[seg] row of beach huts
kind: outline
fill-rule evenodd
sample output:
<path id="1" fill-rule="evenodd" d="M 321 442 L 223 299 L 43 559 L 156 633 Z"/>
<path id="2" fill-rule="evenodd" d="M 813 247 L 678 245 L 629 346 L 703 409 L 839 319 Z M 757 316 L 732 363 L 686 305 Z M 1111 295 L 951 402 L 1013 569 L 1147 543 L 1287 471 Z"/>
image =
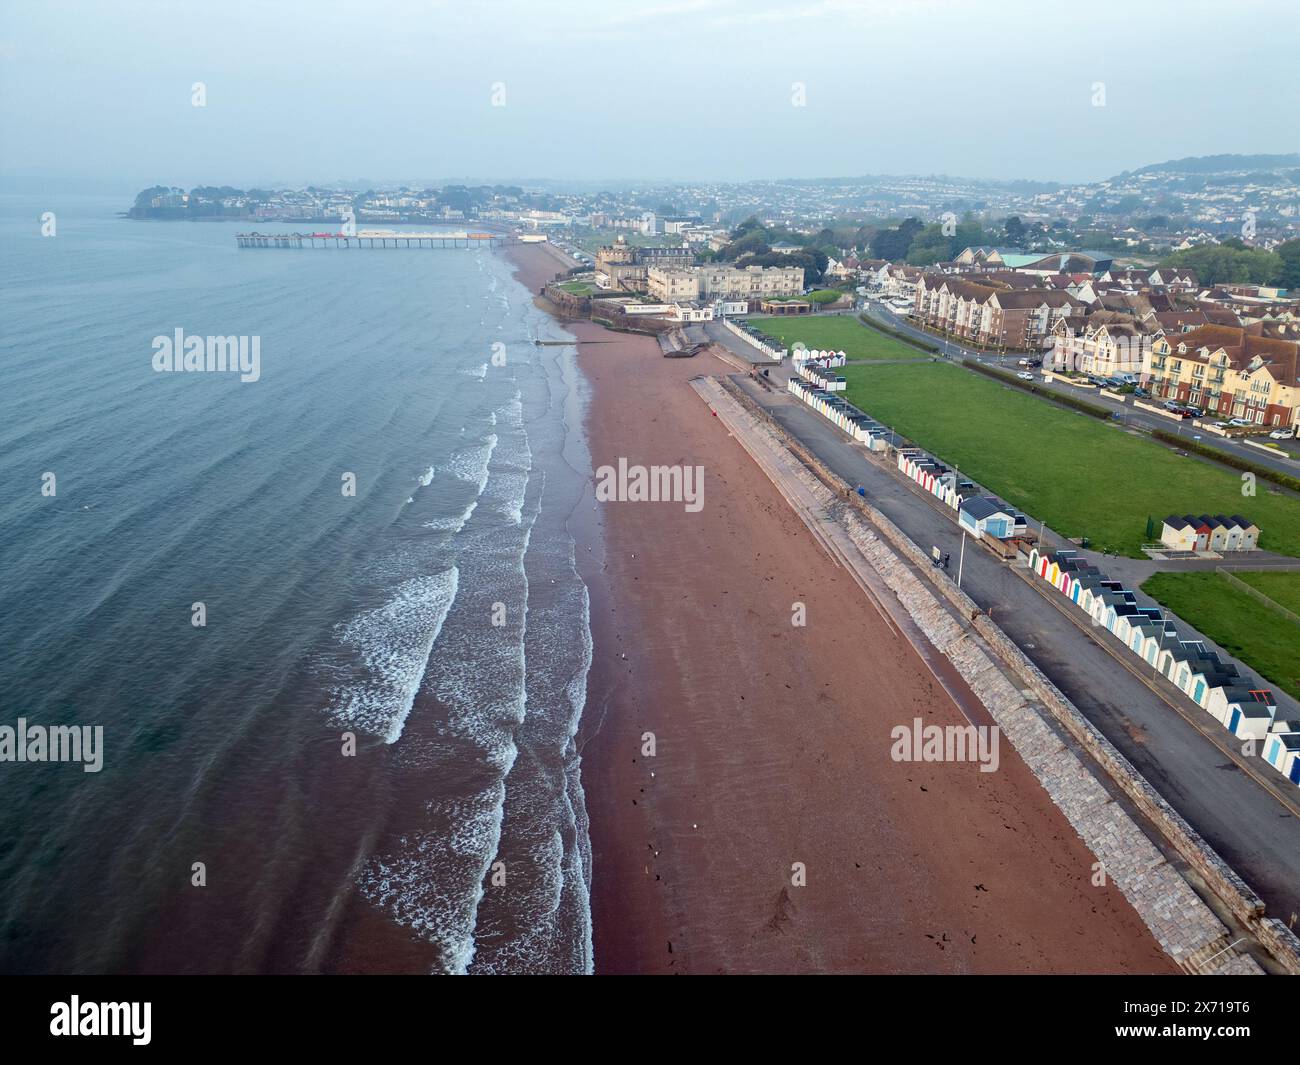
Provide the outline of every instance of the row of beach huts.
<path id="1" fill-rule="evenodd" d="M 960 479 L 958 473 L 928 453 L 916 448 L 900 448 L 895 459 L 900 472 L 957 513 L 958 524 L 967 533 L 990 544 L 1003 557 L 1013 557 L 1015 553 L 1014 541 L 1030 539 L 1027 517 L 997 497 L 985 493 L 972 481 Z"/>
<path id="2" fill-rule="evenodd" d="M 1300 721 L 1277 719 L 1277 707 L 1271 691 L 1250 674 L 1241 674 L 1234 664 L 1223 661 L 1200 640 L 1184 640 L 1160 607 L 1140 607 L 1133 592 L 1107 577 L 1074 550 L 1040 551 L 1036 548 L 1029 555 L 1030 570 L 1090 617 L 1095 628 L 1104 630 L 1169 681 L 1240 740 L 1254 740 L 1265 763 L 1294 784 L 1300 785 Z"/>
<path id="3" fill-rule="evenodd" d="M 831 421 L 855 440 L 866 444 L 871 450 L 882 451 L 886 449 L 891 433 L 889 429 L 832 391 L 825 388 L 815 380 L 799 376 L 791 376 L 787 387 L 792 394 Z M 809 367 L 805 362 L 800 368 L 800 372 Z"/>
<path id="4" fill-rule="evenodd" d="M 843 365 L 843 362 L 833 363 L 822 361 L 803 360 L 792 363 L 794 374 L 810 384 L 817 386 L 828 392 L 845 391 L 847 386 L 846 378 L 835 373 L 835 367 Z"/>
<path id="5" fill-rule="evenodd" d="M 839 367 L 845 365 L 848 357 L 844 351 L 809 349 L 797 344 L 791 353 L 791 359 L 793 363 L 811 363 L 826 367 Z"/>
<path id="6" fill-rule="evenodd" d="M 773 360 L 779 362 L 784 359 L 787 354 L 787 349 L 774 338 L 760 331 L 741 319 L 727 317 L 723 319 L 724 327 L 756 347 Z"/>
<path id="7" fill-rule="evenodd" d="M 1006 558 L 1015 558 L 1018 543 L 1032 540 L 1026 516 L 996 497 L 986 494 L 972 482 L 960 479 L 955 471 L 919 448 L 896 448 L 896 459 L 899 471 L 955 511 L 959 526 L 969 534 L 988 543 L 994 551 Z M 791 377 L 788 384 L 789 391 L 840 428 L 856 441 L 866 444 L 872 451 L 887 451 L 893 436 L 891 430 L 835 393 L 843 389 L 843 380 L 825 368 L 809 362 L 796 365 L 796 376 Z"/>

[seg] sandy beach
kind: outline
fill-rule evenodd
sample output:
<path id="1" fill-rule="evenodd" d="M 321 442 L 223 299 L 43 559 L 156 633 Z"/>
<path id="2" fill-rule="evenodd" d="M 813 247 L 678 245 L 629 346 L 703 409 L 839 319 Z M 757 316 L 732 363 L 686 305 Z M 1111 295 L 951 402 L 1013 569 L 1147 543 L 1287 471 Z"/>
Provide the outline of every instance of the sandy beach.
<path id="1" fill-rule="evenodd" d="M 574 529 L 592 600 L 594 659 L 580 735 L 593 853 L 593 933 L 597 973 L 822 972 L 1176 972 L 1117 888 L 1091 886 L 1093 857 L 1006 742 L 998 772 L 981 773 L 975 763 L 897 763 L 890 759 L 890 730 L 919 716 L 928 724 L 964 725 L 964 717 L 909 643 L 891 631 L 846 572 L 823 553 L 776 489 L 687 384 L 695 375 L 731 372 L 713 356 L 666 361 L 654 340 L 574 323 L 580 344 L 579 362 L 592 390 L 586 427 L 593 465 L 628 463 L 704 466 L 705 506 L 694 514 L 679 503 L 607 503 Z M 508 250 L 522 281 L 535 291 L 560 268 L 551 251 L 525 245 Z M 791 626 L 794 603 L 806 604 L 807 626 Z M 646 733 L 654 734 L 655 755 L 643 756 Z"/>

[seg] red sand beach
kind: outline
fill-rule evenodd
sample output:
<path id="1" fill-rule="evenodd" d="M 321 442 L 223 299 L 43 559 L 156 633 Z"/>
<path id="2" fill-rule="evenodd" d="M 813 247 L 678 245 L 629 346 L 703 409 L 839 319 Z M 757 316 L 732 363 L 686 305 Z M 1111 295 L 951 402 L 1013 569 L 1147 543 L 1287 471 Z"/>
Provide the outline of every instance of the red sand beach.
<path id="1" fill-rule="evenodd" d="M 896 763 L 889 757 L 891 728 L 920 716 L 928 724 L 964 724 L 966 720 L 908 642 L 891 632 L 851 578 L 819 549 L 799 518 L 686 382 L 695 375 L 731 372 L 715 357 L 664 360 L 655 341 L 582 323 L 571 326 L 581 339 L 613 342 L 580 346 L 579 363 L 593 390 L 586 426 L 593 464 L 698 464 L 705 469 L 704 507 L 691 514 L 679 503 L 601 503 L 597 529 L 574 529 L 591 594 L 594 655 L 580 737 L 593 852 L 593 933 L 596 972 L 1177 972 L 1115 886 L 1091 887 L 1092 856 L 1006 741 L 998 772 L 980 773 L 976 764 Z M 551 250 L 524 246 L 509 250 L 521 280 L 535 292 L 558 268 Z M 807 627 L 790 625 L 794 602 L 806 603 Z M 655 736 L 656 756 L 641 756 L 645 732 Z M 791 884 L 795 862 L 806 868 L 806 887 Z"/>

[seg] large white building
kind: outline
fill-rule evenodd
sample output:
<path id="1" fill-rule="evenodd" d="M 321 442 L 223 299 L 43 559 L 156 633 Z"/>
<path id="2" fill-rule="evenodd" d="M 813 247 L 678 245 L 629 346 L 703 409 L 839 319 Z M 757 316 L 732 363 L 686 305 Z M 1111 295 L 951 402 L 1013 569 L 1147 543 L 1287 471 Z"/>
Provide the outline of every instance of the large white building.
<path id="1" fill-rule="evenodd" d="M 804 269 L 798 266 L 774 267 L 741 267 L 728 263 L 711 263 L 693 267 L 671 267 L 651 266 L 646 276 L 650 297 L 667 303 L 717 298 L 736 300 L 749 300 L 802 294 L 804 287 Z"/>

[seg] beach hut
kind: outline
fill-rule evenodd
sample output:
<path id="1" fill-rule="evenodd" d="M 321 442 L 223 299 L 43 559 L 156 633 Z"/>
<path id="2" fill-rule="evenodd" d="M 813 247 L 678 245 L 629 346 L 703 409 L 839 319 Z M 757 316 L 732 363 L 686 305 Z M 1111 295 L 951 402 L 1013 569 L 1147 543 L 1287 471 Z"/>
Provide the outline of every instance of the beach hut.
<path id="1" fill-rule="evenodd" d="M 1008 508 L 992 497 L 977 496 L 962 500 L 958 510 L 959 524 L 965 530 L 978 538 L 989 537 L 999 539 L 1004 539 L 1010 536 L 1013 528 L 1012 515 Z M 1054 585 L 1059 578 L 1059 568 L 1054 563 L 1047 570 Z"/>
<path id="2" fill-rule="evenodd" d="M 1162 526 L 1161 542 L 1163 546 L 1171 550 L 1190 552 L 1204 552 L 1209 546 L 1211 529 L 1202 519 L 1189 515 L 1172 515 L 1164 519 Z"/>
<path id="3" fill-rule="evenodd" d="M 1099 582 L 1095 577 L 1086 576 L 1080 578 L 1075 587 L 1077 594 L 1073 596 L 1075 604 L 1083 611 L 1090 614 Z"/>
<path id="4" fill-rule="evenodd" d="M 1268 735 L 1276 708 L 1263 702 L 1251 700 L 1247 697 L 1232 705 L 1228 721 L 1226 726 L 1233 735 L 1240 739 L 1264 740 Z"/>
<path id="5" fill-rule="evenodd" d="M 1094 625 L 1109 628 L 1113 625 L 1113 605 L 1106 598 L 1106 593 L 1094 594 L 1090 612 Z"/>
<path id="6" fill-rule="evenodd" d="M 1233 515 L 1232 520 L 1235 524 L 1238 531 L 1238 537 L 1236 550 L 1252 550 L 1256 548 L 1260 531 L 1257 525 L 1240 515 Z"/>
<path id="7" fill-rule="evenodd" d="M 1292 783 L 1300 786 L 1300 730 L 1287 732 L 1271 732 L 1266 739 L 1262 754 L 1268 764 Z"/>
<path id="8" fill-rule="evenodd" d="M 1260 688 L 1252 676 L 1226 675 L 1213 678 L 1205 709 L 1230 732 L 1243 738 L 1259 733 L 1255 738 L 1262 738 L 1276 711 L 1269 692 Z M 1261 729 L 1261 709 L 1267 719 L 1266 725 Z"/>
<path id="9" fill-rule="evenodd" d="M 1226 519 L 1220 516 L 1201 515 L 1197 520 L 1204 529 L 1208 530 L 1207 546 L 1210 551 L 1220 553 L 1227 550 L 1227 546 L 1230 526 Z"/>
<path id="10" fill-rule="evenodd" d="M 1115 605 L 1115 620 L 1111 630 L 1116 636 L 1120 640 L 1132 649 L 1132 636 L 1136 627 L 1148 620 L 1138 609 L 1129 596 L 1123 599 Z"/>
<path id="11" fill-rule="evenodd" d="M 1164 547 L 1171 550 L 1191 552 L 1197 550 L 1197 539 L 1194 527 L 1184 516 L 1173 515 L 1165 518 L 1162 525 L 1161 542 Z"/>

